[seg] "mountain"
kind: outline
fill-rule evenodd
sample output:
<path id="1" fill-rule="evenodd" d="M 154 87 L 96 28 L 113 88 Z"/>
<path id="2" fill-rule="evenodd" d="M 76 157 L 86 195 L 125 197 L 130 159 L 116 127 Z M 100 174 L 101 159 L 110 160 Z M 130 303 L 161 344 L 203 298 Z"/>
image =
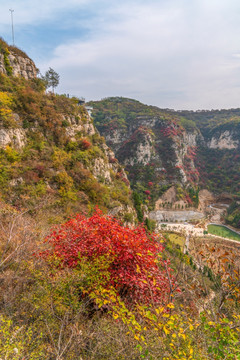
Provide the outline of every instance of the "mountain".
<path id="1" fill-rule="evenodd" d="M 215 194 L 226 192 L 236 196 L 240 196 L 240 109 L 212 111 L 177 111 L 145 105 L 135 100 L 118 97 L 113 98 L 107 98 L 100 101 L 90 102 L 94 109 L 93 113 L 94 123 L 100 132 L 106 139 L 107 143 L 114 151 L 118 160 L 124 165 L 128 173 L 133 189 L 142 193 L 142 197 L 153 206 L 162 194 L 174 185 L 177 200 L 183 200 L 186 204 L 198 206 L 198 194 L 200 189 L 207 189 Z"/>
<path id="2" fill-rule="evenodd" d="M 96 205 L 106 212 L 121 216 L 127 221 L 134 221 L 134 211 L 131 198 L 131 192 L 126 174 L 123 168 L 117 161 L 113 152 L 106 144 L 104 139 L 95 128 L 85 106 L 78 104 L 78 99 L 50 93 L 46 93 L 43 81 L 36 77 L 37 69 L 33 62 L 21 52 L 1 41 L 0 54 L 0 167 L 1 200 L 19 209 L 29 209 L 34 212 L 41 212 L 45 218 L 52 222 L 57 222 L 72 213 L 81 212 L 90 213 Z"/>
<path id="3" fill-rule="evenodd" d="M 229 242 L 203 235 L 195 238 L 193 231 L 187 235 L 167 232 L 164 226 L 156 233 L 149 232 L 151 221 L 146 217 L 147 230 L 142 225 L 134 226 L 136 218 L 132 197 L 139 220 L 143 220 L 143 214 L 157 199 L 159 205 L 170 207 L 178 199 L 180 206 L 198 205 L 204 196 L 210 204 L 214 196 L 207 190 L 199 191 L 201 178 L 196 167 L 196 160 L 207 161 L 207 149 L 228 154 L 238 150 L 237 126 L 221 129 L 217 132 L 208 129 L 208 120 L 199 125 L 198 118 L 152 107 L 148 107 L 133 100 L 118 98 L 94 104 L 96 124 L 116 153 L 111 150 L 94 125 L 86 106 L 77 99 L 46 92 L 46 82 L 36 77 L 37 67 L 23 52 L 0 41 L 0 296 L 0 359 L 60 360 L 91 359 L 97 360 L 150 359 L 237 359 L 239 355 L 239 243 Z M 239 220 L 238 200 L 229 207 L 228 221 L 234 223 Z M 134 193 L 130 188 L 127 174 L 117 158 L 128 167 Z M 225 194 L 225 199 L 231 200 L 231 196 Z M 93 211 L 96 204 L 101 210 Z M 188 251 L 182 253 L 184 246 Z"/>

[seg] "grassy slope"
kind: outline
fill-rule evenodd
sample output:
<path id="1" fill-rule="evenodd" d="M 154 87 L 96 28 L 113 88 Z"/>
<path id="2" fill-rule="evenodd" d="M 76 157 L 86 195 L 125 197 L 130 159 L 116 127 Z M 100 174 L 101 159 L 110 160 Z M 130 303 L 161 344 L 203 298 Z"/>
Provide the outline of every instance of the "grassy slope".
<path id="1" fill-rule="evenodd" d="M 208 225 L 208 232 L 211 234 L 223 237 L 234 240 L 240 241 L 240 235 L 239 235 L 227 228 L 223 226 L 215 225 Z"/>

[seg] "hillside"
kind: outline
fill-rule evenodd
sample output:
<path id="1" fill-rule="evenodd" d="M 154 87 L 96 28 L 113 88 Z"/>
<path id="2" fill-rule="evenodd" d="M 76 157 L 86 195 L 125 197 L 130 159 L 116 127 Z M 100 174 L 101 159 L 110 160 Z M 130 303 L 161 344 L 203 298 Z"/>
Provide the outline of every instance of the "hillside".
<path id="1" fill-rule="evenodd" d="M 181 112 L 144 105 L 134 100 L 123 98 L 109 98 L 94 102 L 90 102 L 94 109 L 93 116 L 94 122 L 102 135 L 106 138 L 107 144 L 115 151 L 116 156 L 128 171 L 133 189 L 141 191 L 145 199 L 154 205 L 158 198 L 169 188 L 174 185 L 176 189 L 178 200 L 184 199 L 188 204 L 198 206 L 197 189 L 207 189 L 216 194 L 226 192 L 236 196 L 240 196 L 240 120 L 239 116 L 240 110 L 232 110 L 188 112 Z"/>
<path id="2" fill-rule="evenodd" d="M 126 215 L 125 219 L 129 221 L 134 219 L 134 212 L 131 200 L 131 193 L 126 174 L 113 153 L 95 128 L 84 106 L 78 105 L 78 100 L 74 98 L 70 99 L 65 96 L 46 93 L 43 81 L 35 77 L 26 79 L 21 75 L 25 65 L 20 60 L 16 65 L 19 72 L 15 72 L 14 61 L 11 76 L 0 70 L 0 155 L 1 161 L 0 170 L 1 200 L 19 209 L 43 212 L 45 219 L 49 217 L 49 221 L 53 223 L 72 213 L 81 212 L 90 213 L 97 204 L 105 212 L 109 211 L 117 215 Z"/>
<path id="3" fill-rule="evenodd" d="M 135 101 L 114 99 L 106 100 L 110 110 L 102 109 L 103 114 L 96 126 L 105 131 L 108 143 L 114 133 L 112 144 L 122 162 L 128 166 L 134 191 L 133 197 L 126 172 L 95 127 L 86 107 L 79 104 L 78 99 L 46 92 L 45 82 L 36 77 L 36 66 L 23 52 L 2 42 L 0 62 L 0 360 L 100 360 L 151 359 L 155 360 L 190 359 L 198 360 L 239 359 L 240 300 L 239 281 L 239 256 L 235 254 L 240 244 L 222 245 L 221 241 L 212 242 L 204 236 L 196 241 L 192 235 L 189 241 L 189 252 L 182 252 L 186 238 L 184 233 L 151 232 L 151 220 L 146 219 L 147 229 L 137 223 L 136 216 L 141 220 L 148 207 L 142 205 L 142 200 L 153 202 L 162 193 L 172 198 L 188 197 L 189 205 L 201 203 L 203 196 L 210 203 L 213 196 L 206 190 L 198 193 L 198 177 L 195 166 L 194 144 L 202 140 L 201 130 L 192 121 L 153 107 L 149 108 Z M 237 203 L 229 208 L 229 221 L 236 221 Z M 112 119 L 112 106 L 119 114 Z M 132 118 L 127 116 L 132 108 Z"/>

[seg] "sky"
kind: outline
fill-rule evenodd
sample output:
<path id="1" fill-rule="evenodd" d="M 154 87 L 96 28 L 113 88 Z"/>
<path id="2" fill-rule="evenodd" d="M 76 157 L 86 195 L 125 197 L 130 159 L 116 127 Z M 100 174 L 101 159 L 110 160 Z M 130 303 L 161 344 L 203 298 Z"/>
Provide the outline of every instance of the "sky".
<path id="1" fill-rule="evenodd" d="M 12 43 L 11 13 L 8 9 L 14 9 L 13 17 L 15 45 L 26 52 L 43 74 L 51 67 L 61 76 L 57 92 L 86 98 L 86 101 L 97 100 L 111 96 L 122 96 L 138 100 L 146 104 L 179 110 L 218 109 L 240 107 L 240 0 L 86 0 L 0 0 L 0 36 L 11 45 Z"/>

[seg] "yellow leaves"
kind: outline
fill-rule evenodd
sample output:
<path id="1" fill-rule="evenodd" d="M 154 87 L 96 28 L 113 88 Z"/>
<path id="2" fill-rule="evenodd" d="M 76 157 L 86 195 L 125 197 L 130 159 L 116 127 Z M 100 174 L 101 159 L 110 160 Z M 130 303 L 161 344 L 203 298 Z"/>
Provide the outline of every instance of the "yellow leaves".
<path id="1" fill-rule="evenodd" d="M 63 166 L 68 164 L 71 159 L 71 154 L 69 154 L 65 151 L 63 149 L 55 148 L 53 153 L 52 158 L 53 163 L 56 168 L 61 168 Z"/>
<path id="2" fill-rule="evenodd" d="M 156 308 L 155 311 L 157 314 L 158 315 L 159 315 L 163 312 L 165 308 L 163 307 L 158 307 L 160 308 Z"/>
<path id="3" fill-rule="evenodd" d="M 180 335 L 185 341 L 186 339 L 186 335 L 183 333 L 179 333 L 179 337 Z"/>
<path id="4" fill-rule="evenodd" d="M 139 273 L 140 273 L 140 268 L 138 264 L 136 266 L 136 272 Z"/>
<path id="5" fill-rule="evenodd" d="M 163 330 L 166 335 L 170 334 L 170 333 L 169 329 L 165 326 L 163 326 Z"/>
<path id="6" fill-rule="evenodd" d="M 12 112 L 11 108 L 12 104 L 12 98 L 8 93 L 4 92 L 0 92 L 0 118 L 3 120 L 8 120 L 12 118 Z"/>
<path id="7" fill-rule="evenodd" d="M 173 303 L 169 303 L 167 306 L 168 308 L 173 309 L 174 309 L 174 304 Z"/>
<path id="8" fill-rule="evenodd" d="M 3 108 L 5 109 L 0 109 L 0 116 L 3 117 L 7 117 L 11 115 L 12 113 L 13 112 L 9 109 L 7 109 Z"/>
<path id="9" fill-rule="evenodd" d="M 7 107 L 11 106 L 13 101 L 11 96 L 6 92 L 0 92 L 0 107 Z"/>
<path id="10" fill-rule="evenodd" d="M 170 317 L 170 315 L 165 313 L 165 314 L 162 315 L 163 317 L 168 318 Z"/>

